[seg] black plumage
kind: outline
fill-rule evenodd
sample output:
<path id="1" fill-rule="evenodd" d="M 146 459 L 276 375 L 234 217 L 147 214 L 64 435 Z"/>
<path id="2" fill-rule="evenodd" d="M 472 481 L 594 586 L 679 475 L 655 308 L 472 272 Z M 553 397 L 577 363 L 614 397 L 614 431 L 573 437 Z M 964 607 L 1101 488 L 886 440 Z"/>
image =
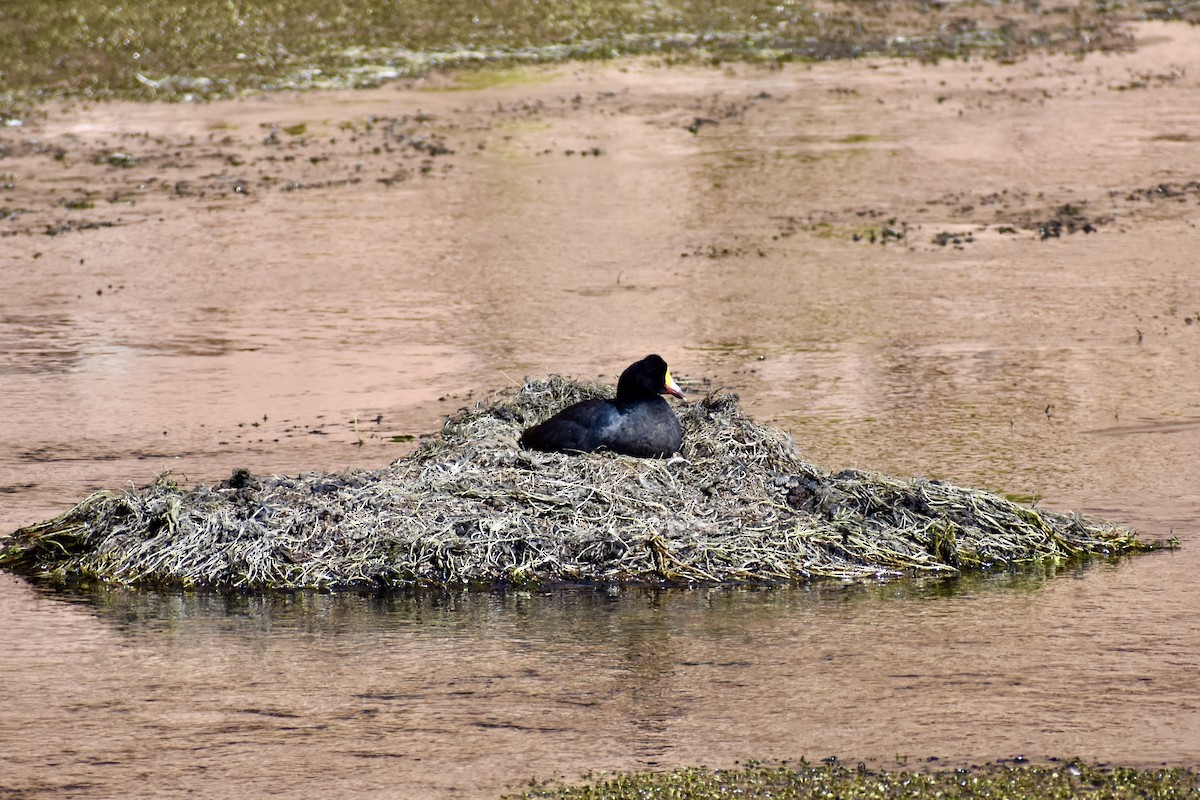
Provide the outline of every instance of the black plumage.
<path id="1" fill-rule="evenodd" d="M 544 451 L 589 451 L 606 450 L 637 457 L 666 457 L 678 451 L 682 444 L 682 428 L 673 410 L 661 394 L 668 393 L 683 399 L 684 394 L 671 377 L 666 363 L 659 355 L 650 355 L 628 367 L 620 376 L 615 400 L 591 399 L 569 406 L 542 423 L 523 431 L 520 440 L 521 447 Z"/>

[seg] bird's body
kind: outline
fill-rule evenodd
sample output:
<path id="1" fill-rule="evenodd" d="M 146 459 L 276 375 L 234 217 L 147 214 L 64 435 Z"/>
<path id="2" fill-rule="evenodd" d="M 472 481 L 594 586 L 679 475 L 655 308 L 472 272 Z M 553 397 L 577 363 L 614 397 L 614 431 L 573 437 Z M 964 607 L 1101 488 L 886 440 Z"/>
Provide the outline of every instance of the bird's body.
<path id="1" fill-rule="evenodd" d="M 660 394 L 669 393 L 682 398 L 683 393 L 671 378 L 665 362 L 658 356 L 652 355 L 628 367 L 620 376 L 616 400 L 590 399 L 571 405 L 544 422 L 523 432 L 520 442 L 524 448 L 545 451 L 573 451 L 590 452 L 605 450 L 637 457 L 666 457 L 678 451 L 682 444 L 682 429 L 674 411 Z"/>

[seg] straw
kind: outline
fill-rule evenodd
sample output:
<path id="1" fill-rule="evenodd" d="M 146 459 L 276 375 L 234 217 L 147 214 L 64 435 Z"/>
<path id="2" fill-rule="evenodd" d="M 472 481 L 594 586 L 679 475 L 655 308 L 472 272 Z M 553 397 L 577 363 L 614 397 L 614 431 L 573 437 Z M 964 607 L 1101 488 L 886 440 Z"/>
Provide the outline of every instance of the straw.
<path id="1" fill-rule="evenodd" d="M 56 581 L 91 579 L 127 585 L 264 589 L 540 585 L 568 583 L 761 583 L 879 579 L 1015 567 L 1023 563 L 1135 552 L 1161 547 L 1107 522 L 1023 506 L 998 495 L 921 478 L 903 481 L 868 472 L 828 472 L 801 459 L 785 432 L 749 420 L 732 393 L 711 394 L 680 409 L 685 443 L 681 454 L 669 459 L 640 459 L 608 453 L 564 454 L 522 451 L 516 443 L 521 430 L 580 398 L 611 395 L 611 388 L 553 377 L 499 393 L 450 418 L 413 453 L 382 469 L 286 476 L 253 476 L 241 469 L 221 484 L 183 489 L 167 473 L 140 491 L 95 493 L 55 519 L 19 530 L 0 544 L 0 567 Z"/>

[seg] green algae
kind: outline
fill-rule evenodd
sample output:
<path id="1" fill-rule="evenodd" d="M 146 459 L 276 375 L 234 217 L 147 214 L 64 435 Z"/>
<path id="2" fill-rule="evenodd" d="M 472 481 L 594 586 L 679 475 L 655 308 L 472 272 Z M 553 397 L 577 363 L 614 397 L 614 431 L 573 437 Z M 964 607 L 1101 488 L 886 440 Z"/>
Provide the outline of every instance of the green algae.
<path id="1" fill-rule="evenodd" d="M 1134 769 L 1101 767 L 1077 760 L 1040 765 L 1001 763 L 967 768 L 926 771 L 904 769 L 875 771 L 861 764 L 853 768 L 832 759 L 822 764 L 799 763 L 771 765 L 751 764 L 739 769 L 685 768 L 663 773 L 648 772 L 609 776 L 593 776 L 584 784 L 573 786 L 542 786 L 509 798 L 575 800 L 627 800 L 723 798 L 790 800 L 815 800 L 829 798 L 856 800 L 995 798 L 1010 800 L 1064 800 L 1082 797 L 1110 800 L 1157 798 L 1200 799 L 1200 773 L 1188 768 Z"/>
<path id="2" fill-rule="evenodd" d="M 869 134 L 854 134 L 839 138 L 834 140 L 835 143 L 842 144 L 857 144 L 881 141 L 881 137 Z"/>
<path id="3" fill-rule="evenodd" d="M 883 224 L 836 225 L 826 222 L 815 223 L 808 228 L 816 238 L 848 241 L 886 244 L 903 241 L 907 238 L 908 230 L 907 224 L 892 219 Z"/>
<path id="4" fill-rule="evenodd" d="M 519 86 L 528 86 L 549 83 L 559 77 L 558 73 L 552 71 L 532 69 L 518 66 L 485 70 L 467 70 L 457 73 L 451 85 L 436 87 L 423 87 L 427 91 L 478 91 Z"/>
<path id="5" fill-rule="evenodd" d="M 1136 2 L 1063 9 L 1020 3 L 934 5 L 922 2 L 767 2 L 736 0 L 720 4 L 685 2 L 670 4 L 614 2 L 577 3 L 570 0 L 502 0 L 486 4 L 423 0 L 307 0 L 203 0 L 187 4 L 166 0 L 107 5 L 92 0 L 5 0 L 0 13 L 0 113 L 9 119 L 22 104 L 48 97 L 192 100 L 273 89 L 367 85 L 437 69 L 486 63 L 515 64 L 652 54 L 664 64 L 690 58 L 709 64 L 732 60 L 776 63 L 880 55 L 933 59 L 984 56 L 1011 59 L 1030 49 L 1077 52 L 1133 46 L 1124 22 L 1143 18 L 1196 19 L 1200 12 L 1194 5 Z"/>

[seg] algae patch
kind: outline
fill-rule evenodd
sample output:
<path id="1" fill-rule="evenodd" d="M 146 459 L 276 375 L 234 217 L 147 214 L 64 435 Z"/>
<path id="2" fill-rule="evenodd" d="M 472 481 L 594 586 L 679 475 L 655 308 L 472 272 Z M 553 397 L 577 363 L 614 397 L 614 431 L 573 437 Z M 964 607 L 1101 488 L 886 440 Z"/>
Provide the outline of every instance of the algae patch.
<path id="1" fill-rule="evenodd" d="M 1195 770 L 1182 768 L 1145 769 L 1105 768 L 1077 760 L 1040 765 L 997 763 L 967 768 L 926 771 L 903 769 L 874 771 L 861 764 L 852 768 L 832 759 L 823 764 L 798 763 L 777 765 L 750 764 L 740 769 L 683 768 L 670 772 L 598 776 L 579 786 L 545 786 L 508 798 L 576 800 L 603 798 L 607 800 L 632 800 L 653 797 L 683 799 L 728 797 L 785 800 L 821 800 L 831 798 L 871 800 L 943 798 L 1007 798 L 1011 800 L 1038 800 L 1087 797 L 1127 800 L 1146 798 L 1198 798 L 1200 775 Z"/>
<path id="2" fill-rule="evenodd" d="M 444 86 L 421 87 L 426 91 L 479 91 L 500 88 L 536 85 L 550 83 L 559 77 L 559 73 L 553 70 L 537 69 L 526 67 L 510 67 L 506 68 L 459 70 L 453 76 L 452 82 Z"/>
<path id="3" fill-rule="evenodd" d="M 1194 5 L 1136 1 L 1111 5 L 931 4 L 917 0 L 887 3 L 792 3 L 773 5 L 741 0 L 718 4 L 572 3 L 561 0 L 516 0 L 496 4 L 462 3 L 439 0 L 300 0 L 290 3 L 148 0 L 136 3 L 100 4 L 86 0 L 6 0 L 0 7 L 0 110 L 52 96 L 190 100 L 276 89 L 374 85 L 382 81 L 482 63 L 508 65 L 645 55 L 664 60 L 786 62 L 884 55 L 932 60 L 983 55 L 1010 61 L 1031 50 L 1076 52 L 1130 48 L 1134 39 L 1124 24 L 1144 18 L 1193 20 L 1200 16 Z"/>

